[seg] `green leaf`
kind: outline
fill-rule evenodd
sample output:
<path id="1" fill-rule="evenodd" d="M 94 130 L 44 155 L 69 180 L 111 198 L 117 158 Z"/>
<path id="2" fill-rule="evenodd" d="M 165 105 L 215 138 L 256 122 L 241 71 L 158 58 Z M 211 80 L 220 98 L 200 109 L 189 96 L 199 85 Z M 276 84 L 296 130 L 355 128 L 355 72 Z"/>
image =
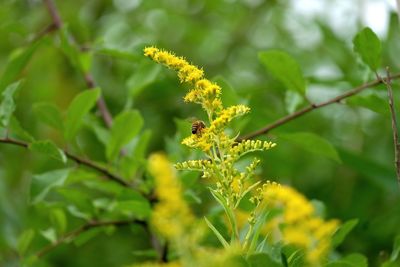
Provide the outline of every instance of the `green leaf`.
<path id="1" fill-rule="evenodd" d="M 237 105 L 239 102 L 240 104 L 240 99 L 236 92 L 233 88 L 230 83 L 221 76 L 217 76 L 212 80 L 214 81 L 220 86 L 221 86 L 223 94 L 221 95 L 221 99 L 224 106 L 230 106 Z"/>
<path id="2" fill-rule="evenodd" d="M 338 153 L 332 144 L 325 139 L 313 133 L 305 132 L 297 132 L 299 133 L 281 134 L 280 137 L 300 147 L 305 150 L 318 155 L 324 156 L 331 159 L 341 163 L 341 160 Z"/>
<path id="3" fill-rule="evenodd" d="M 354 219 L 347 221 L 339 227 L 339 228 L 334 234 L 332 238 L 332 246 L 335 247 L 339 246 L 344 240 L 345 238 L 348 234 L 358 223 L 358 219 Z"/>
<path id="4" fill-rule="evenodd" d="M 304 102 L 304 98 L 297 92 L 293 91 L 286 91 L 285 94 L 285 108 L 288 113 L 292 113 Z"/>
<path id="5" fill-rule="evenodd" d="M 347 165 L 346 167 L 351 169 L 361 174 L 361 177 L 369 182 L 374 185 L 386 191 L 386 192 L 395 193 L 398 191 L 397 184 L 396 180 L 392 178 L 396 176 L 395 169 L 391 165 L 387 164 L 383 164 L 371 158 L 365 156 L 365 153 L 358 154 L 353 151 L 339 148 L 340 156 Z"/>
<path id="6" fill-rule="evenodd" d="M 274 50 L 262 52 L 259 53 L 259 59 L 261 62 L 274 77 L 280 81 L 285 85 L 287 89 L 296 91 L 304 96 L 306 87 L 306 82 L 304 78 L 300 67 L 296 61 L 288 54 L 282 51 Z"/>
<path id="7" fill-rule="evenodd" d="M 111 160 L 115 159 L 118 154 L 123 146 L 130 142 L 132 138 L 136 136 L 139 132 L 143 125 L 143 119 L 138 111 L 134 110 L 130 111 L 125 111 L 119 114 L 115 119 L 111 128 L 111 136 L 106 148 L 106 154 L 108 159 Z"/>
<path id="8" fill-rule="evenodd" d="M 70 140 L 75 136 L 81 125 L 84 117 L 90 110 L 93 107 L 100 96 L 100 90 L 101 89 L 97 88 L 92 90 L 87 90 L 77 95 L 73 100 L 68 109 L 65 124 L 65 139 Z"/>
<path id="9" fill-rule="evenodd" d="M 92 228 L 88 230 L 83 232 L 78 236 L 74 239 L 74 244 L 79 247 L 80 246 L 81 246 L 99 234 L 103 231 L 103 227 L 95 227 L 97 228 Z"/>
<path id="10" fill-rule="evenodd" d="M 264 266 L 273 267 L 283 267 L 283 265 L 282 264 L 275 261 L 267 254 L 263 253 L 257 253 L 249 256 L 247 260 L 250 264 L 251 267 L 266 267 Z"/>
<path id="11" fill-rule="evenodd" d="M 142 218 L 147 218 L 150 216 L 151 212 L 151 207 L 148 201 L 130 200 L 126 200 L 128 201 L 120 201 L 116 203 L 116 205 L 115 209 L 119 212 L 129 217 L 134 217 L 144 219 Z"/>
<path id="12" fill-rule="evenodd" d="M 2 101 L 0 105 L 0 123 L 6 128 L 9 124 L 10 119 L 12 115 L 16 108 L 16 106 L 14 100 L 14 95 L 20 87 L 21 83 L 22 82 L 18 81 L 8 86 L 7 87 L 3 93 L 2 92 L 3 97 Z"/>
<path id="13" fill-rule="evenodd" d="M 2 76 L 1 75 L 0 84 L 0 92 L 2 92 L 6 86 L 13 82 L 19 75 L 24 68 L 26 66 L 33 54 L 40 44 L 40 42 L 36 42 L 24 49 L 19 49 L 12 53 L 6 66 Z"/>
<path id="14" fill-rule="evenodd" d="M 354 47 L 354 51 L 360 55 L 362 60 L 366 64 L 374 71 L 376 71 L 380 64 L 381 56 L 381 43 L 379 39 L 375 33 L 368 27 L 366 27 L 357 34 L 353 40 Z"/>
<path id="15" fill-rule="evenodd" d="M 33 136 L 26 131 L 26 130 L 22 128 L 19 121 L 14 117 L 16 116 L 11 116 L 9 124 L 9 128 L 11 133 L 16 136 L 21 140 L 32 142 L 35 140 Z"/>
<path id="16" fill-rule="evenodd" d="M 257 244 L 260 242 L 258 240 L 262 230 L 263 226 L 265 225 L 266 219 L 269 214 L 269 210 L 265 209 L 256 217 L 256 219 L 257 223 L 254 226 L 253 232 L 251 237 L 250 238 L 250 245 L 248 251 L 249 253 L 253 253 L 257 248 Z"/>
<path id="17" fill-rule="evenodd" d="M 55 145 L 52 141 L 48 140 L 42 140 L 38 141 L 35 141 L 29 144 L 29 149 L 34 152 L 37 152 L 45 154 L 51 157 L 64 163 L 65 163 L 67 162 L 67 158 L 64 152 Z"/>
<path id="18" fill-rule="evenodd" d="M 88 221 L 91 219 L 91 215 L 89 213 L 81 211 L 77 207 L 73 205 L 69 205 L 67 208 L 68 212 L 73 216 Z"/>
<path id="19" fill-rule="evenodd" d="M 231 225 L 232 231 L 231 238 L 231 242 L 233 242 L 235 238 L 235 232 L 237 229 L 236 218 L 234 214 L 232 209 L 228 206 L 225 199 L 218 191 L 214 190 L 211 188 L 209 188 L 210 191 L 212 195 L 217 201 L 223 207 L 226 214 L 228 218 Z"/>
<path id="20" fill-rule="evenodd" d="M 136 137 L 132 145 L 129 155 L 122 158 L 120 164 L 122 171 L 124 177 L 132 177 L 135 173 L 139 167 L 144 165 L 146 161 L 145 156 L 146 150 L 148 146 L 150 140 L 151 134 L 152 134 L 150 130 L 146 130 L 141 135 Z"/>
<path id="21" fill-rule="evenodd" d="M 40 231 L 41 235 L 48 240 L 53 244 L 56 243 L 57 239 L 57 235 L 55 229 L 53 228 L 48 228 L 48 229 Z"/>
<path id="22" fill-rule="evenodd" d="M 62 131 L 63 129 L 63 122 L 61 113 L 57 106 L 53 104 L 49 103 L 35 103 L 33 106 L 33 111 L 39 120 L 44 123 L 54 128 Z"/>
<path id="23" fill-rule="evenodd" d="M 351 254 L 341 259 L 334 262 L 329 263 L 324 266 L 326 267 L 368 267 L 368 262 L 367 258 L 363 255 L 362 254 L 354 253 L 355 254 Z"/>
<path id="24" fill-rule="evenodd" d="M 224 248 L 228 248 L 229 246 L 229 244 L 228 243 L 220 233 L 209 220 L 205 217 L 204 218 L 208 226 L 214 233 L 224 247 Z"/>
<path id="25" fill-rule="evenodd" d="M 84 72 L 85 73 L 89 72 L 91 68 L 93 60 L 93 55 L 92 51 L 86 51 L 79 54 L 80 67 L 81 65 L 82 69 Z"/>
<path id="26" fill-rule="evenodd" d="M 67 227 L 67 219 L 65 213 L 62 209 L 58 208 L 54 209 L 52 209 L 50 213 L 50 219 L 52 223 L 52 224 L 57 231 L 58 234 L 61 235 L 64 233 Z"/>
<path id="27" fill-rule="evenodd" d="M 18 239 L 17 248 L 19 255 L 24 255 L 33 239 L 35 235 L 35 231 L 32 229 L 27 229 L 20 235 Z"/>
<path id="28" fill-rule="evenodd" d="M 395 238 L 393 249 L 390 259 L 392 262 L 396 261 L 400 253 L 400 235 L 397 235 Z"/>
<path id="29" fill-rule="evenodd" d="M 363 107 L 386 116 L 390 115 L 388 102 L 385 100 L 373 94 L 366 96 L 354 96 L 346 100 L 346 104 L 348 104 L 352 106 L 358 106 Z"/>
<path id="30" fill-rule="evenodd" d="M 161 69 L 161 65 L 153 64 L 154 63 L 147 60 L 143 60 L 132 76 L 128 79 L 127 84 L 127 86 L 129 90 L 131 96 L 135 97 L 142 92 L 142 90 L 155 81 Z"/>
<path id="31" fill-rule="evenodd" d="M 30 196 L 31 194 L 31 203 L 35 204 L 43 200 L 49 192 L 52 189 L 63 185 L 67 178 L 69 173 L 70 169 L 59 169 L 61 170 L 56 170 L 33 176 L 31 183 Z"/>

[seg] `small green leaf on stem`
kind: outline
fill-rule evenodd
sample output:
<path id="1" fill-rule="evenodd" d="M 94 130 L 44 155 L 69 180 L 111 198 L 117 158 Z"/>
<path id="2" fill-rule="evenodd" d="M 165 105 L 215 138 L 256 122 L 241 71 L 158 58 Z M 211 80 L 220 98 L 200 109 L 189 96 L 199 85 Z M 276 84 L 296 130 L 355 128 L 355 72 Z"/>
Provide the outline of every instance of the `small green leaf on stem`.
<path id="1" fill-rule="evenodd" d="M 34 175 L 31 182 L 31 187 L 30 191 L 31 199 L 31 204 L 35 204 L 43 200 L 50 191 L 52 189 L 63 185 L 67 178 L 70 171 L 70 169 L 59 169 L 61 170 L 56 170 L 48 172 L 42 174 Z"/>
<path id="2" fill-rule="evenodd" d="M 141 129 L 143 125 L 143 118 L 137 110 L 132 110 L 130 111 L 125 111 L 119 114 L 115 119 L 111 128 L 111 136 L 106 148 L 106 154 L 108 159 L 113 160 L 116 158 L 122 147 L 131 141 L 133 137 L 137 135 Z"/>
<path id="3" fill-rule="evenodd" d="M 209 220 L 205 217 L 204 218 L 208 226 L 214 233 L 224 247 L 224 248 L 228 248 L 229 246 L 228 242 L 225 239 L 220 233 Z"/>
<path id="4" fill-rule="evenodd" d="M 339 228 L 334 234 L 332 238 L 332 246 L 335 247 L 339 246 L 344 240 L 345 238 L 352 229 L 357 225 L 358 221 L 358 219 L 353 219 L 348 221 L 347 221 L 339 227 Z"/>
<path id="5" fill-rule="evenodd" d="M 16 108 L 15 102 L 14 100 L 14 96 L 20 87 L 21 83 L 20 81 L 14 83 L 9 85 L 2 94 L 3 98 L 1 103 L 0 106 L 0 122 L 2 126 L 7 127 L 9 124 L 12 115 Z"/>
<path id="6" fill-rule="evenodd" d="M 381 43 L 379 39 L 375 33 L 368 27 L 367 27 L 362 30 L 354 37 L 353 41 L 354 47 L 354 51 L 359 54 L 363 62 L 369 66 L 371 70 L 376 71 L 379 66 L 381 58 Z"/>
<path id="7" fill-rule="evenodd" d="M 41 140 L 39 141 L 35 141 L 29 144 L 29 149 L 32 151 L 42 153 L 48 155 L 48 156 L 65 163 L 67 162 L 67 158 L 64 152 L 55 145 L 52 141 L 48 140 Z"/>
<path id="8" fill-rule="evenodd" d="M 273 76 L 284 84 L 288 90 L 292 90 L 296 91 L 302 95 L 306 94 L 305 93 L 306 87 L 306 82 L 303 76 L 301 69 L 299 65 L 290 55 L 285 52 L 277 50 L 268 50 L 270 51 L 260 52 L 259 55 L 259 59 L 261 62 Z"/>

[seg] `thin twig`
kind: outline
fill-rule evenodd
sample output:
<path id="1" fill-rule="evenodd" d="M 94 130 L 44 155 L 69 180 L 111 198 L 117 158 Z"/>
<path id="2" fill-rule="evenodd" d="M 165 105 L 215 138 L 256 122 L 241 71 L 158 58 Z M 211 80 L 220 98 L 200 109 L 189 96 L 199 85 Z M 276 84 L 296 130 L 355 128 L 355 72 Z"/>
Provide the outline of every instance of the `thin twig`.
<path id="1" fill-rule="evenodd" d="M 44 0 L 44 3 L 46 6 L 52 19 L 53 23 L 57 29 L 57 30 L 61 28 L 63 24 L 63 22 L 56 6 L 53 0 Z M 108 128 L 110 128 L 112 124 L 112 120 L 113 120 L 105 101 L 103 97 L 101 95 L 97 102 L 97 106 L 99 111 L 100 111 L 102 118 L 105 124 Z M 92 89 L 96 88 L 96 85 L 93 78 L 90 73 L 82 73 L 86 84 L 88 88 L 88 89 Z M 74 40 L 74 38 L 71 39 Z"/>
<path id="2" fill-rule="evenodd" d="M 66 157 L 78 163 L 86 166 L 104 175 L 110 180 L 111 180 L 118 183 L 123 186 L 127 187 L 131 187 L 131 185 L 122 178 L 117 175 L 112 173 L 106 169 L 87 159 L 82 158 L 72 154 L 69 152 L 64 150 L 63 152 L 65 153 Z M 0 138 L 0 143 L 11 144 L 22 147 L 29 148 L 29 144 L 25 142 L 13 139 L 7 137 L 5 138 Z"/>
<path id="3" fill-rule="evenodd" d="M 387 88 L 388 94 L 388 99 L 391 116 L 392 127 L 393 135 L 394 150 L 395 158 L 395 164 L 398 183 L 400 186 L 400 150 L 399 135 L 397 125 L 396 111 L 395 110 L 393 97 L 392 84 L 392 77 L 390 76 L 390 72 L 389 67 L 386 68 L 387 76 L 384 82 Z"/>
<path id="4" fill-rule="evenodd" d="M 66 242 L 76 237 L 82 233 L 93 228 L 112 225 L 117 226 L 123 226 L 135 223 L 135 224 L 139 224 L 144 226 L 147 227 L 147 222 L 135 219 L 136 220 L 106 221 L 105 222 L 97 221 L 89 222 L 76 229 L 69 232 L 65 234 L 55 241 L 55 242 L 48 245 L 39 250 L 35 255 L 39 258 L 43 256 L 52 250 L 65 242 Z"/>
<path id="5" fill-rule="evenodd" d="M 57 30 L 56 24 L 52 23 L 37 33 L 32 37 L 30 38 L 29 43 L 33 43 L 37 41 L 45 36 L 50 33 L 56 30 Z"/>
<path id="6" fill-rule="evenodd" d="M 59 29 L 62 27 L 63 23 L 54 2 L 51 0 L 44 0 L 44 2 L 52 19 L 53 22 L 57 29 Z"/>
<path id="7" fill-rule="evenodd" d="M 349 97 L 357 94 L 366 89 L 380 84 L 385 82 L 385 79 L 376 79 L 376 80 L 369 82 L 354 88 L 345 93 L 326 101 L 320 103 L 312 104 L 304 108 L 286 116 L 281 118 L 274 122 L 258 130 L 248 134 L 238 137 L 237 140 L 239 142 L 244 140 L 253 138 L 257 136 L 265 134 L 272 130 L 297 118 L 307 113 L 320 108 L 334 103 L 338 103 L 342 100 Z M 390 79 L 396 79 L 400 78 L 400 73 L 394 75 L 392 75 Z"/>

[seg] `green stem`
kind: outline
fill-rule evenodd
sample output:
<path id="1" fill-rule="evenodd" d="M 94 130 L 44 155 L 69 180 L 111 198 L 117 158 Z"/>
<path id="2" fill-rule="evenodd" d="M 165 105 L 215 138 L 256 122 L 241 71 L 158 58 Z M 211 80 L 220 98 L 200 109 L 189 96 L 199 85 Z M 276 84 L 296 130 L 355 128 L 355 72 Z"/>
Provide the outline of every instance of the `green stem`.
<path id="1" fill-rule="evenodd" d="M 250 224 L 248 232 L 247 232 L 243 246 L 243 250 L 246 251 L 247 251 L 249 244 L 250 237 L 252 236 L 254 228 L 254 224 Z"/>

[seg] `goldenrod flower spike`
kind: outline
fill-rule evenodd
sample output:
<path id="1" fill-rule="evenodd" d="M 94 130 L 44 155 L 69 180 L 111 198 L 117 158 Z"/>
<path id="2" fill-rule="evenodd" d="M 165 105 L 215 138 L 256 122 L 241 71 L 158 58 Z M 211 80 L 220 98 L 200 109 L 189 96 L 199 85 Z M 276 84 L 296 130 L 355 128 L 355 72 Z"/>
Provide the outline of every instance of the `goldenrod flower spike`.
<path id="1" fill-rule="evenodd" d="M 243 155 L 247 153 L 259 150 L 267 150 L 276 144 L 264 141 L 248 141 L 237 144 L 234 137 L 229 137 L 225 132 L 225 130 L 234 118 L 247 114 L 251 109 L 244 105 L 236 105 L 224 108 L 221 99 L 221 87 L 205 78 L 203 70 L 189 63 L 181 57 L 178 57 L 172 53 L 153 47 L 148 47 L 144 49 L 144 54 L 153 60 L 166 66 L 178 72 L 178 76 L 181 82 L 189 83 L 192 87 L 184 98 L 185 102 L 191 102 L 200 104 L 207 114 L 208 122 L 200 134 L 193 134 L 184 139 L 182 143 L 188 147 L 202 150 L 206 155 L 208 160 L 190 161 L 175 164 L 178 169 L 191 170 L 195 170 L 203 172 L 203 177 L 212 179 L 215 184 L 211 189 L 211 193 L 222 206 L 229 220 L 232 230 L 231 245 L 239 240 L 239 231 L 234 213 L 244 196 L 257 187 L 260 182 L 249 183 L 250 178 L 254 176 L 254 173 L 259 160 L 255 160 L 241 173 L 235 166 L 236 161 Z M 226 245 L 227 243 L 214 227 L 210 227 L 216 234 L 222 244 Z M 250 229 L 242 249 L 247 250 L 246 245 L 253 233 Z M 253 212 L 251 221 L 254 225 L 257 213 Z"/>

